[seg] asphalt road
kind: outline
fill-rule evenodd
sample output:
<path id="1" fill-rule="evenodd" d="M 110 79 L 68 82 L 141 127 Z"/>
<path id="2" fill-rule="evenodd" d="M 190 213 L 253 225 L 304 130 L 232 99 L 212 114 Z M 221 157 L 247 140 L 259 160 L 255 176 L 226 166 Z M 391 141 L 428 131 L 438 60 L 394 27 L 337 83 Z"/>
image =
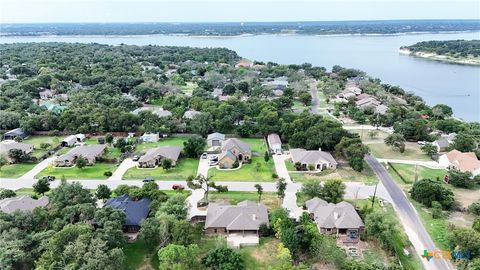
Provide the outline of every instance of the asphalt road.
<path id="1" fill-rule="evenodd" d="M 420 220 L 416 211 L 403 192 L 390 176 L 385 168 L 371 155 L 366 155 L 365 159 L 381 181 L 392 199 L 393 205 L 400 218 L 406 233 L 416 250 L 417 254 L 421 254 L 425 250 L 432 251 L 436 251 L 438 250 Z M 426 270 L 435 270 L 454 269 L 450 262 L 447 261 L 442 258 L 434 258 L 429 261 L 421 257 L 422 262 Z"/>

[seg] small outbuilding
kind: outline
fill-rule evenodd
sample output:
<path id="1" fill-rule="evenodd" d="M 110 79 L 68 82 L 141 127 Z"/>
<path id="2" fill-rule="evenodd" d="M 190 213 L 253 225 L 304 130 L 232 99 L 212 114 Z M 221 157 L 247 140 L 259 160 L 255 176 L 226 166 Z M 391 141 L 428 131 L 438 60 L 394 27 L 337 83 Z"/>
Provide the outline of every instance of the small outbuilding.
<path id="1" fill-rule="evenodd" d="M 275 133 L 274 133 L 267 135 L 267 140 L 270 152 L 270 153 L 275 154 L 282 154 L 282 143 L 279 135 Z"/>
<path id="2" fill-rule="evenodd" d="M 11 130 L 5 133 L 3 137 L 4 137 L 4 140 L 14 140 L 18 137 L 19 138 L 24 139 L 29 136 L 28 135 L 22 128 L 18 128 Z"/>

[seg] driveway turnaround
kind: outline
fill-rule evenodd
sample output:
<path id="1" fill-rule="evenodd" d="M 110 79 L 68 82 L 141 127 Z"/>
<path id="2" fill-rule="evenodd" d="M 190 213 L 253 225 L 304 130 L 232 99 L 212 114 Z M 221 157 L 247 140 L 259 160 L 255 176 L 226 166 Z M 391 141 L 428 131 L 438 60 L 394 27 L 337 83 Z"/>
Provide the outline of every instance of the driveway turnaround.
<path id="1" fill-rule="evenodd" d="M 366 155 L 365 159 L 383 184 L 390 195 L 393 203 L 394 208 L 398 214 L 402 223 L 406 233 L 415 248 L 418 256 L 425 250 L 432 251 L 438 250 L 420 220 L 416 211 L 405 195 L 390 176 L 384 167 L 371 155 Z M 454 269 L 450 263 L 443 258 L 435 258 L 429 261 L 421 258 L 426 270 Z"/>
<path id="2" fill-rule="evenodd" d="M 28 172 L 19 178 L 19 180 L 22 179 L 33 179 L 38 174 L 46 168 L 57 158 L 56 156 L 52 156 L 42 161 L 34 167 Z"/>

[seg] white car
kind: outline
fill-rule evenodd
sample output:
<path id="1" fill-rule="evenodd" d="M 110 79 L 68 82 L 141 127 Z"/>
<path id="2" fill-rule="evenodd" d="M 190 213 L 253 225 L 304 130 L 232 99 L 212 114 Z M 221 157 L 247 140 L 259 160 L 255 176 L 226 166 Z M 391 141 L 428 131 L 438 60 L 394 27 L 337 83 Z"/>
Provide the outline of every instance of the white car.
<path id="1" fill-rule="evenodd" d="M 418 141 L 417 143 L 420 145 L 424 145 L 428 142 L 424 141 Z"/>
<path id="2" fill-rule="evenodd" d="M 211 166 L 215 166 L 218 165 L 218 161 L 212 161 L 214 160 L 210 161 L 209 165 Z"/>
<path id="3" fill-rule="evenodd" d="M 207 153 L 203 153 L 201 156 L 202 159 L 207 159 Z"/>

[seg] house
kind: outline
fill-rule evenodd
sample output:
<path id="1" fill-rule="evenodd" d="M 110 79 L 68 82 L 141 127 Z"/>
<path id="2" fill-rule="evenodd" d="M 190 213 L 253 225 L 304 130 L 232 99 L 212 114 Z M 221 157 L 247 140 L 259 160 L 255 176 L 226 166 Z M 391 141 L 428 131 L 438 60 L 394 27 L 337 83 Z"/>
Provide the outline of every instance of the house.
<path id="1" fill-rule="evenodd" d="M 49 202 L 49 198 L 47 196 L 43 196 L 37 200 L 32 198 L 29 196 L 25 195 L 11 198 L 7 198 L 0 200 L 0 210 L 8 214 L 12 213 L 16 211 L 26 212 L 30 212 L 37 207 L 43 207 L 47 206 Z"/>
<path id="2" fill-rule="evenodd" d="M 442 152 L 446 150 L 453 142 L 455 140 L 456 134 L 457 133 L 451 133 L 447 135 L 442 135 L 439 139 L 433 142 L 432 144 L 437 147 L 437 152 Z"/>
<path id="3" fill-rule="evenodd" d="M 210 147 L 220 147 L 225 139 L 225 135 L 217 132 L 210 134 L 207 137 L 207 145 Z"/>
<path id="4" fill-rule="evenodd" d="M 219 154 L 218 159 L 218 164 L 220 168 L 234 168 L 237 161 L 237 157 L 230 151 L 223 151 Z"/>
<path id="5" fill-rule="evenodd" d="M 146 219 L 150 211 L 150 207 L 151 201 L 147 198 L 143 198 L 139 200 L 133 200 L 126 194 L 120 196 L 113 198 L 108 199 L 104 206 L 105 207 L 111 207 L 123 211 L 125 214 L 125 222 L 123 228 L 124 232 L 132 233 L 136 233 L 140 230 L 142 221 Z"/>
<path id="6" fill-rule="evenodd" d="M 330 203 L 316 197 L 305 202 L 305 206 L 311 217 L 314 221 L 319 231 L 324 234 L 335 235 L 341 239 L 345 243 L 357 243 L 360 239 L 360 235 L 364 229 L 364 224 L 352 204 L 344 201 L 336 204 Z"/>
<path id="7" fill-rule="evenodd" d="M 56 113 L 60 113 L 67 109 L 67 106 L 61 105 L 47 101 L 42 103 L 41 106 L 49 111 Z"/>
<path id="8" fill-rule="evenodd" d="M 272 88 L 275 90 L 284 90 L 288 85 L 288 77 L 284 76 L 279 77 L 273 79 L 273 80 L 271 79 L 262 85 L 273 87 Z"/>
<path id="9" fill-rule="evenodd" d="M 453 168 L 459 170 L 463 172 L 471 172 L 473 176 L 480 175 L 480 162 L 476 156 L 474 152 L 469 152 L 463 153 L 455 149 L 439 157 L 439 164 L 443 166 L 448 169 L 449 168 Z"/>
<path id="10" fill-rule="evenodd" d="M 75 145 L 75 144 L 79 142 L 83 142 L 86 138 L 87 137 L 83 134 L 77 134 L 75 135 L 71 135 L 67 137 L 63 140 L 61 142 L 61 146 L 66 147 L 71 147 Z"/>
<path id="11" fill-rule="evenodd" d="M 241 59 L 235 66 L 235 68 L 241 68 L 241 67 L 245 68 L 249 68 L 253 66 L 253 62 L 247 59 Z"/>
<path id="12" fill-rule="evenodd" d="M 374 108 L 374 112 L 378 114 L 385 115 L 388 109 L 388 107 L 386 105 L 380 104 Z"/>
<path id="13" fill-rule="evenodd" d="M 146 132 L 148 133 L 144 133 L 140 138 L 141 138 L 143 142 L 158 142 L 160 138 L 158 133 L 152 133 Z"/>
<path id="14" fill-rule="evenodd" d="M 252 153 L 249 145 L 241 140 L 234 138 L 223 141 L 221 149 L 221 153 L 218 158 L 218 163 L 221 168 L 233 168 L 236 162 L 241 163 L 249 162 L 251 158 Z"/>
<path id="15" fill-rule="evenodd" d="M 94 163 L 101 158 L 106 148 L 106 145 L 82 145 L 74 148 L 67 153 L 60 156 L 54 161 L 55 166 L 60 167 L 65 167 L 74 166 L 75 162 L 78 157 L 82 157 L 87 160 L 87 164 L 90 165 L 96 164 Z"/>
<path id="16" fill-rule="evenodd" d="M 331 154 L 327 152 L 319 150 L 307 150 L 299 148 L 291 149 L 290 148 L 290 152 L 292 159 L 293 164 L 300 163 L 303 168 L 307 169 L 311 166 L 313 166 L 315 170 L 320 171 L 327 169 L 336 169 L 337 163 Z"/>
<path id="17" fill-rule="evenodd" d="M 26 132 L 24 132 L 22 128 L 17 128 L 12 130 L 11 130 L 5 133 L 3 137 L 5 141 L 6 140 L 15 140 L 15 138 L 20 137 L 18 138 L 24 139 L 29 136 L 28 135 Z"/>
<path id="18" fill-rule="evenodd" d="M 144 168 L 153 168 L 161 163 L 162 159 L 168 159 L 172 161 L 172 166 L 176 166 L 176 163 L 180 155 L 182 148 L 173 146 L 167 146 L 154 148 L 148 150 L 145 155 L 141 156 L 138 162 L 139 163 L 139 167 Z"/>
<path id="19" fill-rule="evenodd" d="M 227 242 L 237 246 L 244 244 L 258 244 L 259 238 L 259 229 L 262 224 L 269 225 L 267 207 L 262 203 L 258 203 L 250 201 L 242 201 L 236 205 L 232 205 L 224 203 L 210 203 L 208 207 L 204 229 L 205 235 L 223 235 L 227 237 Z"/>
<path id="20" fill-rule="evenodd" d="M 192 120 L 196 115 L 200 115 L 201 113 L 201 112 L 191 109 L 187 111 L 184 114 L 183 118 Z"/>
<path id="21" fill-rule="evenodd" d="M 54 96 L 54 92 L 50 89 L 46 89 L 43 91 L 39 92 L 40 99 L 44 100 L 48 100 L 52 98 Z"/>
<path id="22" fill-rule="evenodd" d="M 15 149 L 21 150 L 24 154 L 29 154 L 33 152 L 34 148 L 34 146 L 30 144 L 23 143 L 19 143 L 12 141 L 4 141 L 0 143 L 0 154 L 3 154 L 8 161 L 11 162 L 9 155 L 10 151 L 10 150 Z"/>
<path id="23" fill-rule="evenodd" d="M 277 154 L 282 154 L 282 143 L 279 135 L 278 134 L 272 133 L 267 136 L 267 140 L 269 147 L 270 153 Z"/>
<path id="24" fill-rule="evenodd" d="M 169 111 L 162 109 L 164 108 L 153 106 L 146 106 L 144 107 L 138 108 L 131 112 L 132 114 L 137 115 L 141 112 L 144 111 L 149 111 L 161 118 L 163 117 L 167 117 L 172 116 L 172 113 Z"/>

